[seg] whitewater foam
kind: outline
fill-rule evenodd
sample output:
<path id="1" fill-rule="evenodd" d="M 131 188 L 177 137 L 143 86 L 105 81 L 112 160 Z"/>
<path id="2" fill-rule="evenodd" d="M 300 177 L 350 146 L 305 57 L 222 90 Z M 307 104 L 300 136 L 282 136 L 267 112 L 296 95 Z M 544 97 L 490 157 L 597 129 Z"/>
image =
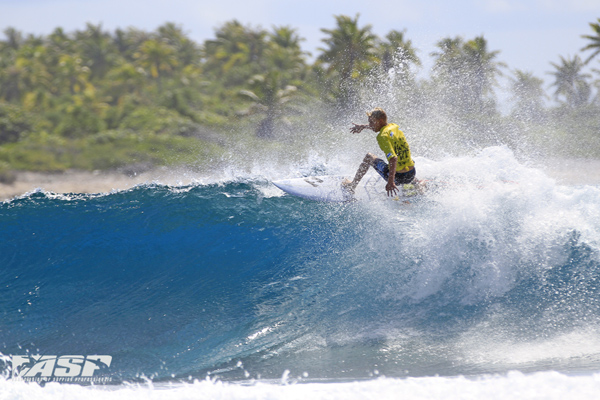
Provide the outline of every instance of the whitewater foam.
<path id="1" fill-rule="evenodd" d="M 382 378 L 362 382 L 328 383 L 276 384 L 259 382 L 252 384 L 235 384 L 209 380 L 197 381 L 191 384 L 145 384 L 111 387 L 84 387 L 51 383 L 42 388 L 38 385 L 6 381 L 0 381 L 1 399 L 11 400 L 41 398 L 50 400 L 57 399 L 66 400 L 83 398 L 93 400 L 166 399 L 164 400 L 207 399 L 239 400 L 268 399 L 304 400 L 309 399 L 342 399 L 346 400 L 372 398 L 377 399 L 386 399 L 427 400 L 432 399 L 459 400 L 500 399 L 528 400 L 532 399 L 559 400 L 569 399 L 588 400 L 596 399 L 600 388 L 600 375 L 570 376 L 554 372 L 541 372 L 528 375 L 517 372 L 511 372 L 506 375 L 473 377 L 439 377 L 398 379 Z"/>

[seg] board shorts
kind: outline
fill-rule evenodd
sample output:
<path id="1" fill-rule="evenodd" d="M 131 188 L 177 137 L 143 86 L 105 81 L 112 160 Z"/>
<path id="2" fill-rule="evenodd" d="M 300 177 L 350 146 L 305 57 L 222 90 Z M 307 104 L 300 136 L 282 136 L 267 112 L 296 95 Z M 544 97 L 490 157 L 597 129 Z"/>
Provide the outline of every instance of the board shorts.
<path id="1" fill-rule="evenodd" d="M 403 173 L 396 173 L 394 181 L 396 185 L 406 184 L 410 183 L 415 179 L 416 173 L 416 167 L 411 170 Z M 386 181 L 389 176 L 389 166 L 387 162 L 377 157 L 374 162 L 374 168 Z"/>

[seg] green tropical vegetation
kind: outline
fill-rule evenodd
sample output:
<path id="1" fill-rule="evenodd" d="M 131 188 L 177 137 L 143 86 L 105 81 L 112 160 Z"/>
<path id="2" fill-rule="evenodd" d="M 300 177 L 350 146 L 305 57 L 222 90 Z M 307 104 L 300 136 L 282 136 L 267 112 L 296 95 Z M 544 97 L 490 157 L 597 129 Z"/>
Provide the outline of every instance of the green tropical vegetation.
<path id="1" fill-rule="evenodd" d="M 391 30 L 383 39 L 374 34 L 371 25 L 359 23 L 359 16 L 334 16 L 335 27 L 322 29 L 324 36 L 318 54 L 310 55 L 302 49 L 303 39 L 294 27 L 276 26 L 269 30 L 230 20 L 215 30 L 214 37 L 199 44 L 190 39 L 180 26 L 169 22 L 150 32 L 130 28 L 106 32 L 101 25 L 88 24 L 82 31 L 65 32 L 61 27 L 44 36 L 24 34 L 13 28 L 6 28 L 0 44 L 0 180 L 7 180 L 11 171 L 113 170 L 126 167 L 131 171 L 141 171 L 163 165 L 185 165 L 195 169 L 224 163 L 233 151 L 276 148 L 301 140 L 313 143 L 308 131 L 332 132 L 332 123 L 343 123 L 355 111 L 382 105 L 408 129 L 427 133 L 428 141 L 446 139 L 447 148 L 504 143 L 518 150 L 533 145 L 575 156 L 600 156 L 600 71 L 591 64 L 600 53 L 600 23 L 590 23 L 592 34 L 581 35 L 588 41 L 580 56 L 559 56 L 559 62 L 550 62 L 547 82 L 527 71 L 511 70 L 501 59 L 501 51 L 491 49 L 484 35 L 473 38 L 447 37 L 439 40 L 432 55 L 435 66 L 426 78 L 418 73 L 423 63 L 405 31 Z M 496 94 L 502 76 L 509 77 L 512 108 L 501 113 Z M 589 64 L 593 73 L 584 72 Z"/>

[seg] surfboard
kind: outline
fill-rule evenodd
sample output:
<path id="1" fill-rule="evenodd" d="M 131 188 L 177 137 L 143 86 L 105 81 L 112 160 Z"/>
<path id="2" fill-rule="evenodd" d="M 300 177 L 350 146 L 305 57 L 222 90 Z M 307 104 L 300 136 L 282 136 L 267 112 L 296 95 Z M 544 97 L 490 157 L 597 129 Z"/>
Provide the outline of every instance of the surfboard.
<path id="1" fill-rule="evenodd" d="M 294 196 L 317 201 L 328 202 L 343 202 L 359 200 L 363 201 L 382 200 L 386 199 L 399 200 L 402 198 L 414 196 L 418 194 L 414 185 L 399 185 L 399 196 L 388 196 L 385 189 L 386 183 L 381 177 L 377 176 L 364 177 L 359 184 L 353 195 L 342 188 L 342 181 L 348 177 L 340 176 L 310 176 L 306 177 L 278 180 L 271 182 L 277 187 L 285 192 Z"/>

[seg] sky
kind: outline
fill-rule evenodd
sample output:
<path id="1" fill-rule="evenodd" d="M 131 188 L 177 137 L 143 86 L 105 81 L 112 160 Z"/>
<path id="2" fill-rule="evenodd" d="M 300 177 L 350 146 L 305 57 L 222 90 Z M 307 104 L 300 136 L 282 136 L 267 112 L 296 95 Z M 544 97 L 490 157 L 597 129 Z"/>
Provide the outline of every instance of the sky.
<path id="1" fill-rule="evenodd" d="M 292 26 L 304 38 L 303 49 L 317 56 L 325 35 L 320 28 L 335 29 L 335 15 L 359 16 L 359 26 L 370 24 L 374 33 L 383 38 L 391 30 L 406 30 L 406 38 L 410 39 L 424 65 L 423 71 L 427 72 L 433 63 L 430 53 L 435 51 L 435 43 L 442 38 L 460 36 L 467 40 L 482 35 L 488 40 L 489 51 L 499 50 L 498 60 L 507 64 L 506 75 L 516 69 L 532 72 L 545 81 L 545 86 L 549 88 L 552 78 L 548 73 L 553 70 L 550 62 L 559 63 L 560 56 L 569 57 L 579 54 L 584 60 L 591 52 L 580 51 L 588 42 L 580 36 L 594 33 L 588 24 L 600 19 L 600 0 L 362 0 L 212 0 L 0 0 L 0 31 L 12 26 L 26 34 L 49 34 L 58 26 L 69 32 L 85 28 L 87 22 L 101 24 L 104 29 L 112 32 L 117 28 L 136 27 L 150 32 L 166 22 L 173 22 L 181 26 L 188 36 L 199 43 L 214 37 L 215 30 L 225 22 L 235 19 L 246 25 L 270 29 L 275 26 Z M 591 66 L 600 70 L 600 61 L 594 60 Z"/>

